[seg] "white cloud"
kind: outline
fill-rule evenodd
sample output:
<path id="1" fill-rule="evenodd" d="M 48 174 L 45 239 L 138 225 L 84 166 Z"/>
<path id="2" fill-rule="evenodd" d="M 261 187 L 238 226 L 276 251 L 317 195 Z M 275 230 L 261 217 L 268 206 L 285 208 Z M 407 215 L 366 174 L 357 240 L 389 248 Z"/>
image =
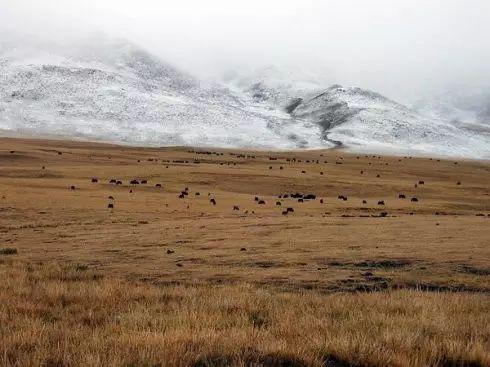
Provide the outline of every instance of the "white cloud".
<path id="1" fill-rule="evenodd" d="M 220 0 L 185 0 L 173 1 L 141 0 L 137 1 L 119 0 L 0 0 L 0 23 L 11 32 L 20 33 L 30 32 L 47 37 L 69 37 L 81 33 L 99 30 L 115 36 L 128 38 L 183 68 L 200 75 L 207 75 L 230 69 L 241 69 L 260 66 L 264 64 L 283 64 L 299 65 L 331 72 L 339 82 L 372 88 L 396 97 L 413 96 L 435 90 L 453 84 L 490 84 L 490 23 L 487 18 L 490 13 L 490 2 L 486 0 L 308 0 L 244 0 L 240 1 Z"/>

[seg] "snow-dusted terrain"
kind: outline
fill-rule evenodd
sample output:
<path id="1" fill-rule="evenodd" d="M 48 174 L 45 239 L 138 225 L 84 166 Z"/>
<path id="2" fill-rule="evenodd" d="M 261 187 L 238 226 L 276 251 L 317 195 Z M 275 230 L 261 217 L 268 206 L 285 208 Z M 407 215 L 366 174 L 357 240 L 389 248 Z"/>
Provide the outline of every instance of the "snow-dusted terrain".
<path id="1" fill-rule="evenodd" d="M 476 132 L 461 126 L 456 122 L 437 117 L 426 117 L 402 105 L 374 92 L 358 88 L 334 85 L 312 98 L 307 99 L 295 104 L 292 114 L 295 117 L 314 121 L 323 127 L 328 139 L 338 141 L 347 146 L 359 151 L 366 150 L 384 152 L 393 152 L 426 155 L 439 155 L 465 157 L 486 158 L 490 157 L 490 136 L 482 132 Z"/>
<path id="2" fill-rule="evenodd" d="M 98 37 L 96 41 L 92 40 L 70 44 L 31 42 L 27 39 L 0 43 L 0 131 L 29 135 L 70 137 L 157 146 L 178 145 L 288 149 L 326 148 L 341 144 L 356 150 L 479 158 L 490 158 L 490 136 L 486 122 L 490 111 L 482 108 L 478 115 L 477 126 L 443 115 L 428 104 L 419 104 L 417 112 L 369 90 L 334 85 L 328 88 L 328 81 L 317 77 L 311 73 L 268 66 L 247 75 L 236 76 L 222 83 L 205 83 L 179 70 L 160 59 L 127 42 Z"/>
<path id="3" fill-rule="evenodd" d="M 296 67 L 287 67 L 281 66 L 270 65 L 254 70 L 244 75 L 236 75 L 224 81 L 230 89 L 244 93 L 248 97 L 252 99 L 252 103 L 259 104 L 267 104 L 275 108 L 280 107 L 284 108 L 293 100 L 297 98 L 303 98 L 320 92 L 332 83 L 327 77 L 322 77 L 318 74 L 314 72 Z"/>
<path id="4" fill-rule="evenodd" d="M 73 49 L 48 44 L 41 47 L 17 47 L 10 45 L 3 45 L 0 56 L 0 129 L 34 135 L 54 135 L 124 142 L 132 144 L 165 145 L 188 145 L 287 149 L 329 147 L 329 143 L 322 139 L 319 127 L 309 122 L 295 120 L 279 109 L 266 109 L 251 105 L 246 97 L 232 93 L 229 89 L 219 85 L 203 85 L 196 79 L 178 70 L 135 46 L 123 41 L 99 40 L 96 45 L 88 43 Z"/>
<path id="5" fill-rule="evenodd" d="M 490 139 L 490 89 L 477 89 L 457 88 L 454 90 L 442 93 L 431 98 L 420 99 L 414 103 L 413 108 L 423 115 L 431 119 L 451 121 L 453 125 L 464 131 L 470 131 L 477 134 L 482 137 L 486 137 L 487 141 Z"/>
<path id="6" fill-rule="evenodd" d="M 440 118 L 450 120 L 456 120 L 463 123 L 474 122 L 490 125 L 490 88 L 484 89 L 480 88 L 456 87 L 453 89 L 429 98 L 419 99 L 413 104 L 413 108 L 422 114 L 436 118 Z"/>

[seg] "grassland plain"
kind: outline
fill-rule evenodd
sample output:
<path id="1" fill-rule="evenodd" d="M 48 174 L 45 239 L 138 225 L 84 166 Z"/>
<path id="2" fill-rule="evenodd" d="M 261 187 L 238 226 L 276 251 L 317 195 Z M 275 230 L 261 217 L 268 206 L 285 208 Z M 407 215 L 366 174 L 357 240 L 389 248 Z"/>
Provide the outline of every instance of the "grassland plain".
<path id="1" fill-rule="evenodd" d="M 279 152 L 178 148 L 139 148 L 81 142 L 15 139 L 0 139 L 0 363 L 7 366 L 156 366 L 490 366 L 490 163 L 481 161 L 456 161 L 433 158 L 392 157 L 348 153 L 343 150 Z"/>

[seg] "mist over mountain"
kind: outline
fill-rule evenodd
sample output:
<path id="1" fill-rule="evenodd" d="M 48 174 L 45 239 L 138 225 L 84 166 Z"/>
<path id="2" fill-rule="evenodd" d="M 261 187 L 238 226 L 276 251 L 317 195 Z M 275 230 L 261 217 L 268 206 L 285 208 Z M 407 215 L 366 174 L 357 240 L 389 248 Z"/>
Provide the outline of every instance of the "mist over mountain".
<path id="1" fill-rule="evenodd" d="M 287 149 L 302 147 L 307 148 L 328 146 L 322 139 L 317 127 L 307 123 L 293 120 L 284 112 L 259 108 L 248 104 L 247 99 L 218 84 L 203 83 L 128 42 L 103 38 L 88 40 L 76 46 L 72 44 L 68 47 L 30 48 L 27 43 L 15 47 L 3 46 L 0 58 L 0 129 L 34 135 L 50 135 L 96 139 L 136 144 L 165 145 L 238 146 Z"/>
<path id="2" fill-rule="evenodd" d="M 456 87 L 433 96 L 417 100 L 413 104 L 413 108 L 421 113 L 434 118 L 440 118 L 453 121 L 462 125 L 469 124 L 479 124 L 490 127 L 490 86 L 487 88 L 474 88 Z"/>
<path id="3" fill-rule="evenodd" d="M 251 97 L 254 102 L 258 103 L 262 102 L 270 104 L 276 107 L 287 107 L 291 101 L 297 98 L 303 98 L 313 94 L 321 92 L 327 86 L 333 84 L 332 79 L 325 75 L 319 74 L 305 68 L 280 66 L 276 65 L 269 65 L 255 69 L 248 73 L 234 74 L 223 79 L 226 85 L 232 89 L 237 89 Z"/>
<path id="4" fill-rule="evenodd" d="M 489 152 L 489 136 L 480 132 L 473 131 L 450 120 L 435 117 L 429 118 L 401 104 L 391 100 L 375 92 L 355 87 L 345 87 L 338 85 L 333 85 L 321 93 L 311 98 L 294 102 L 291 110 L 292 116 L 313 121 L 321 126 L 327 138 L 358 150 L 371 150 L 381 152 L 392 152 L 427 155 L 436 154 L 452 156 L 487 157 Z"/>
<path id="5" fill-rule="evenodd" d="M 342 146 L 360 151 L 374 151 L 479 158 L 490 158 L 490 137 L 488 133 L 488 96 L 428 99 L 417 102 L 411 109 L 376 92 L 358 87 L 345 87 L 333 84 L 331 75 L 319 75 L 304 68 L 289 68 L 271 65 L 246 73 L 229 73 L 225 80 L 203 81 L 176 67 L 130 42 L 98 36 L 67 43 L 33 41 L 28 38 L 0 42 L 0 129 L 6 132 L 34 136 L 72 137 L 152 146 L 181 145 L 281 149 L 306 149 Z"/>

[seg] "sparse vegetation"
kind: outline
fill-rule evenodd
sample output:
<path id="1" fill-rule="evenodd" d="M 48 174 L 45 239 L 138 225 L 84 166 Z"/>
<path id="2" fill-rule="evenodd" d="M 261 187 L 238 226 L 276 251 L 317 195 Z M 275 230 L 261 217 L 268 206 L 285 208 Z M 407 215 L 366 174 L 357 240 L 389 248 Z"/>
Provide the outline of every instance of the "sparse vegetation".
<path id="1" fill-rule="evenodd" d="M 490 254 L 489 171 L 487 162 L 462 161 L 456 166 L 452 161 L 343 154 L 338 158 L 338 151 L 258 153 L 190 150 L 182 148 L 154 149 L 121 147 L 97 144 L 6 139 L 1 142 L 18 154 L 0 154 L 0 248 L 20 251 L 14 256 L 0 255 L 0 366 L 42 366 L 55 367 L 94 366 L 219 366 L 426 367 L 478 367 L 490 365 Z M 45 164 L 49 172 L 38 169 Z"/>
<path id="2" fill-rule="evenodd" d="M 490 336 L 490 298 L 483 294 L 447 293 L 431 293 L 410 290 L 370 293 L 323 295 L 313 291 L 289 292 L 242 283 L 237 285 L 161 286 L 106 276 L 88 270 L 83 272 L 53 264 L 36 265 L 18 262 L 0 264 L 0 364 L 6 366 L 77 366 L 351 366 L 488 366 L 490 362 L 488 347 Z"/>

